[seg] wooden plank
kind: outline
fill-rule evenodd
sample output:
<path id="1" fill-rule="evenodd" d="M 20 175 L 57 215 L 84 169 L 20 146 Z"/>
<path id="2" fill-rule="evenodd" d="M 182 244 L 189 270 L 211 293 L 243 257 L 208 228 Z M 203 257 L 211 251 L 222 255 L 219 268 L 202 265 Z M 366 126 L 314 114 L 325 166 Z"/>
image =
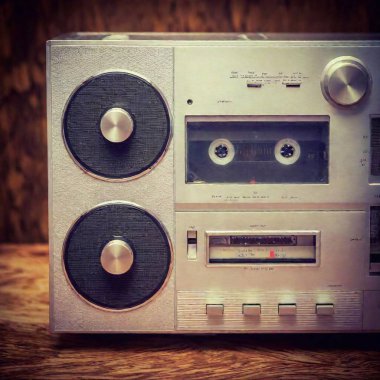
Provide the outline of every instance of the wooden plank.
<path id="1" fill-rule="evenodd" d="M 201 378 L 224 379 L 228 378 L 271 379 L 380 379 L 380 343 L 379 334 L 355 335 L 351 334 L 313 335 L 309 334 L 291 335 L 210 335 L 206 336 L 107 334 L 52 335 L 48 331 L 48 258 L 47 245 L 0 245 L 0 379 L 33 378 L 107 378 L 111 377 L 145 379 L 150 378 L 181 379 Z"/>

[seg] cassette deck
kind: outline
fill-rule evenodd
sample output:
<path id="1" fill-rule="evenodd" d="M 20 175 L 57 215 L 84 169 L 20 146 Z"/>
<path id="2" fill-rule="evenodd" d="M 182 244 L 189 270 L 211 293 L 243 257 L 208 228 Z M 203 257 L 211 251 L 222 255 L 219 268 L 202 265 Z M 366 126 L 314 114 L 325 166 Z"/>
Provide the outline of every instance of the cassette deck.
<path id="1" fill-rule="evenodd" d="M 146 34 L 78 33 L 57 38 L 47 43 L 49 163 L 50 281 L 50 325 L 53 332 L 239 333 L 246 332 L 361 332 L 380 331 L 380 36 L 213 34 Z"/>

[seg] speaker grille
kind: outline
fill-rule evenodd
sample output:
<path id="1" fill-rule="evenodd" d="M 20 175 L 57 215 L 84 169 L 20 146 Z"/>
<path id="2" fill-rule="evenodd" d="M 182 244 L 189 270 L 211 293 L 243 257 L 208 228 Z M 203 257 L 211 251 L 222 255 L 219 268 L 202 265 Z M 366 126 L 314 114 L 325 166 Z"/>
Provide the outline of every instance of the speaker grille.
<path id="1" fill-rule="evenodd" d="M 99 177 L 110 179 L 126 179 L 140 175 L 150 169 L 161 157 L 164 153 L 170 138 L 170 120 L 169 113 L 164 100 L 158 91 L 148 82 L 144 79 L 132 74 L 120 72 L 109 72 L 89 79 L 76 90 L 70 98 L 66 108 L 63 124 L 63 133 L 67 147 L 76 162 L 85 170 Z M 134 132 L 129 139 L 121 143 L 113 143 L 104 138 L 100 129 L 100 122 L 103 115 L 111 108 L 122 108 L 130 114 L 134 122 Z"/>
<path id="2" fill-rule="evenodd" d="M 141 304 L 150 299 L 163 285 L 168 275 L 171 262 L 171 247 L 168 236 L 158 221 L 146 211 L 137 206 L 126 203 L 112 203 L 98 206 L 81 217 L 71 229 L 67 237 L 64 249 L 64 264 L 67 275 L 72 285 L 80 295 L 93 304 L 110 309 L 127 309 Z M 123 240 L 130 245 L 134 253 L 134 260 L 131 268 L 127 273 L 120 275 L 112 275 L 105 271 L 101 265 L 100 258 L 103 247 L 110 241 L 115 239 Z"/>

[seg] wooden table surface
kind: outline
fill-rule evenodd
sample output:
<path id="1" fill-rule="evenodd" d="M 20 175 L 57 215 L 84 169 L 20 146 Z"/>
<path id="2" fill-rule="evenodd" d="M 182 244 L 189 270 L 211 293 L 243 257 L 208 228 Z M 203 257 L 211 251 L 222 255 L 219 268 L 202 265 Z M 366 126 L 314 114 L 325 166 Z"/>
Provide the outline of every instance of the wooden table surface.
<path id="1" fill-rule="evenodd" d="M 106 334 L 51 335 L 48 330 L 48 250 L 46 245 L 0 245 L 0 379 L 28 378 L 105 378 L 109 377 L 130 378 L 180 378 L 206 378 L 219 379 L 232 378 L 271 379 L 380 379 L 380 334 L 356 335 L 352 334 L 314 335 L 310 334 L 288 335 L 213 335 L 206 336 Z"/>

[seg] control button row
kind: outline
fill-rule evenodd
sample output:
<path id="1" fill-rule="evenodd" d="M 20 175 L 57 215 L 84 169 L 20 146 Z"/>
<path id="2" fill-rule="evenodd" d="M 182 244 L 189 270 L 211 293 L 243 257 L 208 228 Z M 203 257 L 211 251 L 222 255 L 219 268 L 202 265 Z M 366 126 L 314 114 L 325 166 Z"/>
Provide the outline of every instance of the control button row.
<path id="1" fill-rule="evenodd" d="M 278 315 L 283 316 L 295 316 L 297 313 L 297 304 L 293 303 L 287 304 L 278 304 Z M 210 317 L 222 317 L 224 313 L 224 304 L 206 304 L 206 314 Z M 242 304 L 242 314 L 246 316 L 261 316 L 261 304 Z M 329 316 L 334 314 L 334 304 L 330 303 L 326 303 L 324 304 L 316 304 L 315 311 L 316 314 L 322 316 Z"/>

